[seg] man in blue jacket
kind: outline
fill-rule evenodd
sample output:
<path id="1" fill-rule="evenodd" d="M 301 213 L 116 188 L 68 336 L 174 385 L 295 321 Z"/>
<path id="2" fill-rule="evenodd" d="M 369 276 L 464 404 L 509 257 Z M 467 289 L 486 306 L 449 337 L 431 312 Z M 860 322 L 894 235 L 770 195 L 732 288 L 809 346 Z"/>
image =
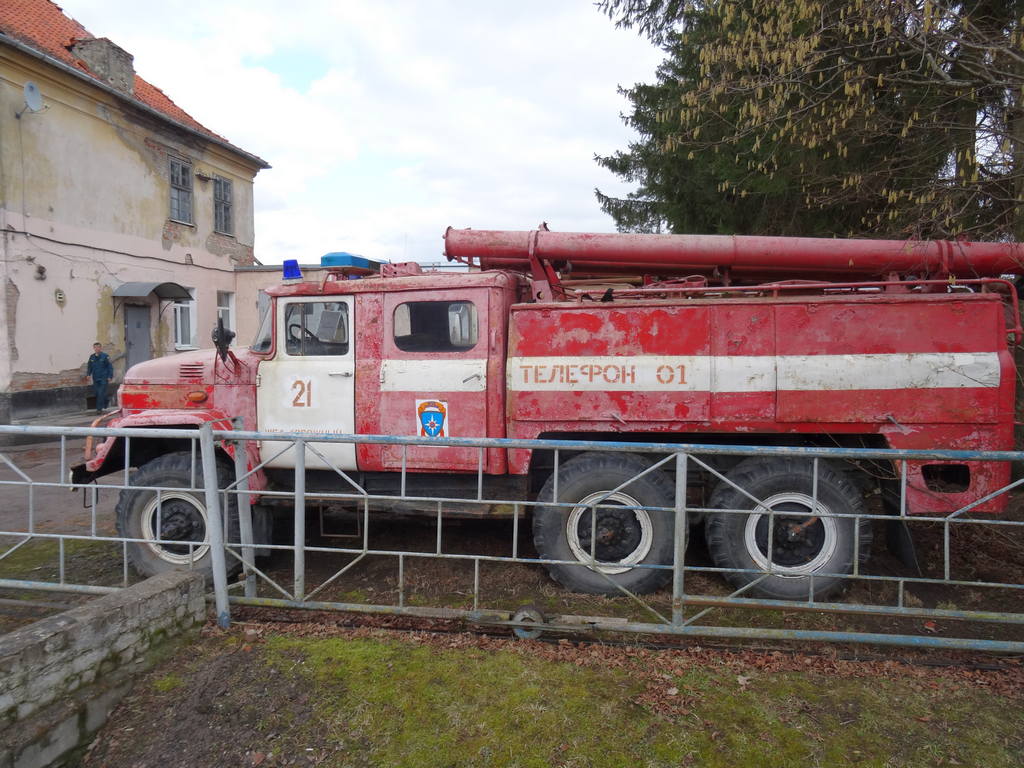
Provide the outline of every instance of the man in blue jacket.
<path id="1" fill-rule="evenodd" d="M 102 412 L 107 408 L 108 400 L 108 384 L 113 376 L 113 368 L 109 356 L 103 351 L 101 343 L 97 342 L 93 344 L 93 354 L 88 358 L 87 375 L 92 378 L 92 383 L 96 398 L 96 412 Z"/>

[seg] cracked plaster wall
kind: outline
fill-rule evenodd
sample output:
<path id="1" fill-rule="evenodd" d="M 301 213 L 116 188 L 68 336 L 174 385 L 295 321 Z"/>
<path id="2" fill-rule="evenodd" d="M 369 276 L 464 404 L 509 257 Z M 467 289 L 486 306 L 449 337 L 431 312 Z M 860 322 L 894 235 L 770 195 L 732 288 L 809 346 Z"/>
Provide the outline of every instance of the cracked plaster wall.
<path id="1" fill-rule="evenodd" d="M 197 347 L 210 346 L 209 331 L 216 322 L 216 291 L 236 291 L 233 266 L 253 263 L 252 182 L 256 169 L 224 149 L 178 131 L 28 57 L 0 43 L 0 222 L 5 290 L 0 315 L 0 399 L 13 392 L 81 386 L 85 363 L 94 341 L 102 341 L 114 360 L 117 379 L 123 375 L 124 319 L 122 300 L 113 301 L 113 290 L 122 283 L 172 281 L 197 290 L 196 336 Z M 169 222 L 168 154 L 191 159 L 195 171 L 233 179 L 235 237 L 213 233 L 213 183 L 193 180 L 193 226 Z M 152 355 L 173 353 L 172 309 L 152 298 L 128 301 L 151 304 Z M 40 87 L 46 110 L 13 118 L 22 103 L 22 84 L 31 79 Z M 7 420 L 0 402 L 0 422 Z"/>

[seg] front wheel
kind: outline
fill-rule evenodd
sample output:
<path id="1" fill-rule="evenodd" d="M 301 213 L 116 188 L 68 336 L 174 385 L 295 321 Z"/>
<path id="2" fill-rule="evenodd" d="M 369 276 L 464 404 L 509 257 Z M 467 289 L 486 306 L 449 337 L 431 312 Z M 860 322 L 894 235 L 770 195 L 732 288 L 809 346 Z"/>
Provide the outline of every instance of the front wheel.
<path id="1" fill-rule="evenodd" d="M 543 559 L 571 561 L 565 564 L 547 564 L 551 577 L 572 591 L 596 594 L 620 595 L 618 585 L 632 592 L 643 593 L 655 591 L 668 581 L 672 571 L 642 566 L 672 564 L 674 545 L 674 486 L 666 475 L 657 469 L 639 478 L 651 465 L 637 457 L 623 454 L 586 453 L 575 457 L 564 463 L 559 470 L 558 501 L 569 506 L 539 506 L 532 517 L 535 548 Z M 539 494 L 539 501 L 554 501 L 555 480 L 551 476 Z M 660 510 L 651 507 L 668 507 Z"/>
<path id="2" fill-rule="evenodd" d="M 213 572 L 209 538 L 209 518 L 206 506 L 201 467 L 196 466 L 194 476 L 195 490 L 190 489 L 193 477 L 191 453 L 181 452 L 161 456 L 145 464 L 131 476 L 129 488 L 121 492 L 116 509 L 117 530 L 121 537 L 140 540 L 128 543 L 128 556 L 135 570 L 143 576 L 152 576 L 169 570 L 194 569 L 209 575 Z M 231 522 L 227 541 L 237 541 L 238 519 L 236 500 L 233 494 L 228 494 L 228 501 L 222 512 Z M 229 572 L 238 568 L 238 560 L 229 556 L 227 564 Z M 159 493 L 151 488 L 162 488 Z"/>
<path id="3" fill-rule="evenodd" d="M 709 514 L 706 525 L 707 544 L 715 566 L 728 570 L 723 576 L 737 588 L 746 588 L 742 596 L 789 600 L 826 599 L 841 591 L 856 562 L 866 562 L 871 544 L 870 521 L 861 517 L 866 513 L 861 493 L 842 473 L 821 462 L 818 467 L 816 492 L 812 463 L 786 459 L 752 458 L 739 463 L 714 490 L 709 506 L 727 511 Z"/>

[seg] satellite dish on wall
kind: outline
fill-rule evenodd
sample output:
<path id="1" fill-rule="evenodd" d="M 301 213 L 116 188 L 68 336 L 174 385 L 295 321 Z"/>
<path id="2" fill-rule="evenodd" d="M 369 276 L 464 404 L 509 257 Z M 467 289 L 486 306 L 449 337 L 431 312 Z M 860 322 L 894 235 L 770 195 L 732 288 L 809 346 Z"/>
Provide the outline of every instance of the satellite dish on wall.
<path id="1" fill-rule="evenodd" d="M 33 112 L 37 112 L 41 109 L 43 105 L 41 92 L 36 84 L 31 81 L 27 81 L 23 88 L 25 104 L 28 110 Z"/>
<path id="2" fill-rule="evenodd" d="M 43 102 L 41 93 L 37 85 L 31 81 L 27 81 L 23 87 L 24 101 L 24 106 L 22 110 L 16 112 L 15 116 L 18 120 L 25 111 L 38 112 L 43 109 Z"/>

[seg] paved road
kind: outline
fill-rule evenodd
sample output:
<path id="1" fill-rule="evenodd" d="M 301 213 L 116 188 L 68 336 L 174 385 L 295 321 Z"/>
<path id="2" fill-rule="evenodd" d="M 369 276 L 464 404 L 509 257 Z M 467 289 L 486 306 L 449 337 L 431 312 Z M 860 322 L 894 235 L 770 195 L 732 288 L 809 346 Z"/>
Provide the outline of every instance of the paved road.
<path id="1" fill-rule="evenodd" d="M 67 480 L 66 468 L 62 473 L 60 441 L 2 447 L 0 465 L 0 531 L 23 533 L 29 531 L 30 507 L 35 531 L 39 533 L 57 533 L 89 536 L 93 531 L 100 536 L 115 535 L 114 512 L 118 492 L 116 488 L 99 489 L 95 511 L 83 507 L 83 497 L 91 501 L 92 495 L 81 490 L 75 492 L 55 484 Z M 4 633 L 88 599 L 87 595 L 18 592 L 0 589 L 0 634 Z M 58 581 L 58 559 L 53 545 L 41 543 L 17 549 L 11 560 L 0 560 L 0 576 L 51 582 Z M 102 549 L 81 561 L 70 559 L 65 561 L 65 576 L 71 583 L 115 585 L 120 584 L 122 568 L 118 545 L 99 545 Z M 65 468 L 82 461 L 84 439 L 68 439 L 65 448 Z M 24 535 L 0 535 L 0 556 L 24 539 Z M 104 483 L 120 483 L 123 472 L 102 479 Z M 33 481 L 31 493 L 21 474 Z M 22 556 L 31 550 L 29 564 Z"/>
<path id="2" fill-rule="evenodd" d="M 73 493 L 69 488 L 52 485 L 67 482 L 67 468 L 82 461 L 84 439 L 68 439 L 66 443 L 64 472 L 62 477 L 61 456 L 61 443 L 57 441 L 0 448 L 0 455 L 6 460 L 0 460 L 0 531 L 23 532 L 28 530 L 31 510 L 36 531 L 49 533 L 88 534 L 92 530 L 93 510 L 83 507 L 83 499 L 91 502 L 92 494 L 81 489 Z M 104 489 L 101 484 L 96 505 L 96 531 L 101 535 L 112 535 L 114 531 L 113 513 L 118 491 L 112 488 Z M 122 472 L 102 478 L 102 483 L 106 485 L 122 483 Z M 26 484 L 22 474 L 28 477 L 33 483 L 31 487 Z"/>

